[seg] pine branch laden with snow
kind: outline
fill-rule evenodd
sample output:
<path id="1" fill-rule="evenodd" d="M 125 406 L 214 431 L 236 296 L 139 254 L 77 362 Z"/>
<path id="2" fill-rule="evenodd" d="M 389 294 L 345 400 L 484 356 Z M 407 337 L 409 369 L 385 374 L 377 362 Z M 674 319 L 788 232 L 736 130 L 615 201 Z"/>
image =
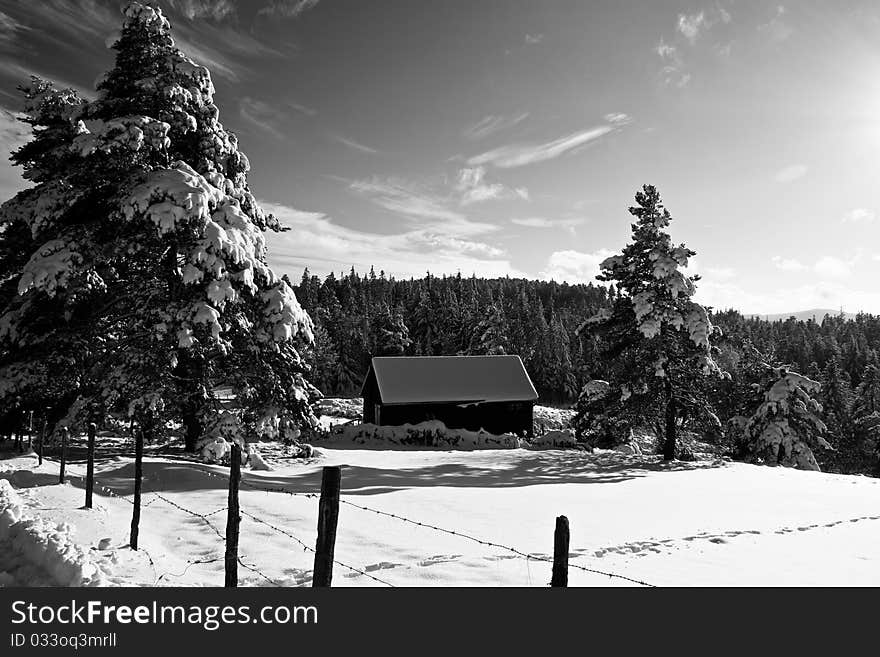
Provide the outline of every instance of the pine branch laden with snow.
<path id="1" fill-rule="evenodd" d="M 313 324 L 289 285 L 269 268 L 264 230 L 280 228 L 276 220 L 262 211 L 247 186 L 248 159 L 238 149 L 238 140 L 221 125 L 210 74 L 175 47 L 163 11 L 133 1 L 125 10 L 121 36 L 115 44 L 116 65 L 98 86 L 99 98 L 90 102 L 37 80 L 25 91 L 27 120 L 36 128 L 34 141 L 22 148 L 13 158 L 37 185 L 2 205 L 0 221 L 16 225 L 14 233 L 29 256 L 18 265 L 16 294 L 0 313 L 0 335 L 14 352 L 23 346 L 34 326 L 51 324 L 56 332 L 76 334 L 83 351 L 75 390 L 94 405 L 118 405 L 132 413 L 180 414 L 182 403 L 210 408 L 213 387 L 230 384 L 242 406 L 239 418 L 251 432 L 278 433 L 280 427 L 313 420 L 307 402 L 317 391 L 301 376 L 306 369 L 298 350 L 314 341 Z"/>
<path id="2" fill-rule="evenodd" d="M 812 470 L 820 470 L 813 451 L 819 448 L 830 449 L 830 445 L 823 437 L 826 427 L 819 417 L 823 407 L 811 396 L 820 391 L 821 385 L 815 381 L 785 368 L 772 368 L 772 377 L 762 403 L 745 425 L 745 431 L 750 441 L 749 447 L 754 457 L 768 464 L 777 464 Z"/>

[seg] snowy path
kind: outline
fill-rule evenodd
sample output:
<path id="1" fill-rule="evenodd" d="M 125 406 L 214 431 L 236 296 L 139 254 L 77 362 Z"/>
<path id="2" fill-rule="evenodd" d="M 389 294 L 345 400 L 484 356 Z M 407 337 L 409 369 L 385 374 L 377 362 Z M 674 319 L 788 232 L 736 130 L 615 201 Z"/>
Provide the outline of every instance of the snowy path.
<path id="1" fill-rule="evenodd" d="M 614 573 L 658 585 L 880 585 L 880 565 L 875 547 L 880 539 L 880 480 L 735 464 L 661 464 L 652 457 L 630 457 L 608 452 L 497 450 L 461 452 L 322 449 L 323 457 L 310 463 L 281 463 L 271 472 L 245 472 L 242 490 L 241 583 L 247 585 L 302 585 L 310 583 L 321 466 L 343 464 L 343 496 L 335 558 L 369 576 L 336 566 L 334 586 L 435 585 L 545 586 L 549 579 L 552 541 L 555 516 L 566 514 L 571 525 L 570 585 L 631 585 L 627 582 L 578 570 L 576 566 Z M 0 461 L 0 477 L 10 479 L 24 500 L 53 522 L 65 521 L 76 527 L 76 539 L 91 550 L 112 583 L 174 585 L 220 585 L 223 580 L 223 533 L 225 529 L 226 469 L 172 458 L 146 458 L 140 553 L 126 549 L 131 503 L 99 489 L 98 509 L 82 510 L 82 482 L 74 476 L 65 487 L 56 484 L 57 464 L 48 462 L 40 470 L 29 457 Z M 132 459 L 112 456 L 96 465 L 98 482 L 120 496 L 131 494 Z M 354 505 L 394 514 L 533 555 L 528 559 L 511 551 L 358 508 Z M 84 472 L 83 465 L 72 464 L 72 473 Z M 103 537 L 108 549 L 96 549 Z"/>

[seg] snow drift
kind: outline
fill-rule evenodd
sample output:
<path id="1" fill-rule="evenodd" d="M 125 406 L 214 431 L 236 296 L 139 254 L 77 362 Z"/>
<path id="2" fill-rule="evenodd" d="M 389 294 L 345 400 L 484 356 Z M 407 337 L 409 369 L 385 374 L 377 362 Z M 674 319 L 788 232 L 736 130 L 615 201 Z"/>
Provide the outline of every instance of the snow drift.
<path id="1" fill-rule="evenodd" d="M 4 571 L 0 573 L 0 583 L 23 585 L 43 584 L 57 586 L 108 586 L 103 573 L 92 561 L 88 553 L 72 539 L 74 528 L 66 523 L 51 524 L 42 519 L 28 516 L 24 502 L 7 480 L 0 480 L 0 550 L 3 554 Z M 8 570 L 14 570 L 19 574 L 18 579 L 9 575 Z M 20 581 L 22 573 L 27 573 L 28 581 Z"/>

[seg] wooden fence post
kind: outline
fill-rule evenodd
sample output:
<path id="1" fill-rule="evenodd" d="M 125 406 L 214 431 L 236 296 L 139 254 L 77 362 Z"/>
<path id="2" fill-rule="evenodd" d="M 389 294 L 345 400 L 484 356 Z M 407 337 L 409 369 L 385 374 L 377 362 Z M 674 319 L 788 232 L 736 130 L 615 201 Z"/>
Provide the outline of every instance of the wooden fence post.
<path id="1" fill-rule="evenodd" d="M 48 418 L 44 418 L 42 430 L 39 436 L 38 451 L 38 465 L 42 467 L 43 459 L 43 453 L 48 424 Z"/>
<path id="2" fill-rule="evenodd" d="M 237 587 L 238 579 L 237 575 L 240 516 L 239 497 L 241 450 L 237 443 L 233 443 L 231 453 L 230 466 L 226 536 L 225 569 L 225 587 Z"/>
<path id="3" fill-rule="evenodd" d="M 568 565 L 569 543 L 570 536 L 569 529 L 569 523 L 566 516 L 558 516 L 556 522 L 554 536 L 554 554 L 552 574 L 551 587 L 568 587 Z"/>
<path id="4" fill-rule="evenodd" d="M 331 587 L 332 572 L 339 505 L 341 481 L 341 468 L 337 466 L 323 468 L 321 491 L 318 514 L 318 533 L 316 545 L 313 574 L 313 587 Z"/>
<path id="5" fill-rule="evenodd" d="M 86 482 L 85 503 L 85 508 L 91 509 L 93 505 L 94 471 L 95 444 L 96 440 L 96 424 L 93 422 L 88 424 L 88 445 L 87 468 Z"/>
<path id="6" fill-rule="evenodd" d="M 67 452 L 67 448 L 69 436 L 69 430 L 67 427 L 63 427 L 61 431 L 61 449 L 60 460 L 59 483 L 64 484 L 65 482 L 65 475 Z"/>
<path id="7" fill-rule="evenodd" d="M 138 548 L 138 542 L 139 526 L 141 507 L 141 493 L 143 468 L 142 464 L 143 458 L 144 437 L 145 427 L 141 423 L 135 435 L 135 460 L 134 489 L 133 510 L 130 534 L 130 547 L 136 551 Z"/>

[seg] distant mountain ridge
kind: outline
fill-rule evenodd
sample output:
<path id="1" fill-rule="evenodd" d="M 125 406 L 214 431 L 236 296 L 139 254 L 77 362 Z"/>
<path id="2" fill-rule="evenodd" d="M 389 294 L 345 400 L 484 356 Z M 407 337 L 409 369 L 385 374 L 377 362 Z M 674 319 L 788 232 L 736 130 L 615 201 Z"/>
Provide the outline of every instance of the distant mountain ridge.
<path id="1" fill-rule="evenodd" d="M 794 312 L 762 315 L 760 314 L 749 314 L 748 317 L 756 317 L 763 320 L 770 321 L 787 320 L 790 316 L 798 320 L 805 321 L 813 319 L 820 324 L 825 315 L 836 316 L 842 314 L 847 319 L 853 319 L 857 315 L 854 313 L 841 312 L 840 310 L 828 309 L 810 309 Z"/>

